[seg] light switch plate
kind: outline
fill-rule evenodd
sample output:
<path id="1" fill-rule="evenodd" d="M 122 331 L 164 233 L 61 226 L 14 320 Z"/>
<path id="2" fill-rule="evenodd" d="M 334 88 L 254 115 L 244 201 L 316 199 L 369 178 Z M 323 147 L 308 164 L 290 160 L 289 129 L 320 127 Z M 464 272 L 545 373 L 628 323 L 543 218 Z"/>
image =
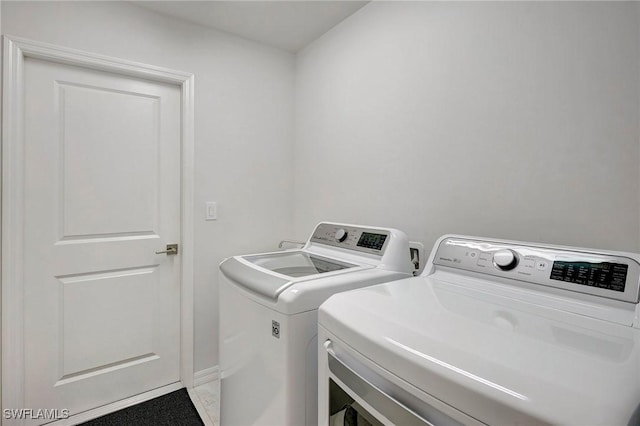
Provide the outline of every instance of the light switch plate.
<path id="1" fill-rule="evenodd" d="M 206 202 L 205 207 L 205 220 L 217 220 L 217 203 L 215 202 Z"/>

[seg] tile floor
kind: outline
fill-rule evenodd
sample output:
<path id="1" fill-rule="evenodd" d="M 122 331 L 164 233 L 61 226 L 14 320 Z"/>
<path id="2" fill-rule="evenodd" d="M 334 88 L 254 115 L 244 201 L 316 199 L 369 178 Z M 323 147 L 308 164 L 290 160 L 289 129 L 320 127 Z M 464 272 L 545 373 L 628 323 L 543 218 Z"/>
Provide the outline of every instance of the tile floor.
<path id="1" fill-rule="evenodd" d="M 192 401 L 204 423 L 207 426 L 219 426 L 219 406 L 220 402 L 219 393 L 219 381 L 215 380 L 193 388 L 189 392 Z"/>

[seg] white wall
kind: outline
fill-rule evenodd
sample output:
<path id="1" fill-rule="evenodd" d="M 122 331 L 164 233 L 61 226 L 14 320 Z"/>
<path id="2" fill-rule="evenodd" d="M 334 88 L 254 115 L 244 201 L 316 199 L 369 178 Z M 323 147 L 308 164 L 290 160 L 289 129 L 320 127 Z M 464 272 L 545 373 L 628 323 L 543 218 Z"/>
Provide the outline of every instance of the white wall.
<path id="1" fill-rule="evenodd" d="M 196 77 L 196 371 L 217 365 L 217 264 L 228 255 L 273 249 L 282 237 L 304 238 L 320 219 L 397 226 L 429 246 L 441 234 L 452 232 L 627 250 L 640 250 L 639 204 L 640 56 L 638 5 L 629 3 L 499 3 L 372 2 L 294 57 L 288 53 L 166 17 L 124 2 L 1 2 L 1 32 L 194 73 Z M 219 201 L 219 221 L 204 222 L 204 201 Z"/>
<path id="2" fill-rule="evenodd" d="M 2 29 L 4 33 L 155 65 L 195 73 L 196 202 L 195 235 L 195 371 L 217 365 L 217 266 L 224 257 L 245 252 L 273 250 L 280 239 L 291 235 L 293 113 L 294 57 L 288 53 L 163 16 L 124 2 L 2 2 Z M 204 204 L 206 200 L 218 202 L 218 221 L 204 222 Z"/>
<path id="3" fill-rule="evenodd" d="M 372 2 L 303 50 L 297 57 L 294 213 L 296 236 L 302 238 L 312 225 L 322 219 L 377 224 L 401 228 L 430 247 L 438 236 L 448 232 L 634 251 L 639 250 L 639 38 L 637 5 L 632 3 L 528 2 Z"/>

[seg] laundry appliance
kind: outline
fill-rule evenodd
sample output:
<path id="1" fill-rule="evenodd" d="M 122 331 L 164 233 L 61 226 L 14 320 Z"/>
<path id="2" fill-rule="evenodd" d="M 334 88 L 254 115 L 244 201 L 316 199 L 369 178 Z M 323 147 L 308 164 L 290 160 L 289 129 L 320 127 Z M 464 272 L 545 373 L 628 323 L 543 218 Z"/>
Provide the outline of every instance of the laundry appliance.
<path id="1" fill-rule="evenodd" d="M 421 276 L 334 295 L 319 308 L 319 425 L 332 424 L 347 417 L 375 424 L 450 425 L 564 424 L 585 425 L 617 425 L 640 424 L 640 368 L 639 295 L 640 257 L 636 254 L 450 235 L 438 239 Z"/>
<path id="2" fill-rule="evenodd" d="M 415 266 L 411 263 L 408 237 L 396 229 L 332 223 L 324 222 L 317 226 L 302 249 L 232 257 L 220 264 L 220 326 L 219 335 L 221 395 L 220 425 L 264 425 L 275 426 L 317 424 L 317 307 L 334 293 L 404 278 L 412 275 Z"/>

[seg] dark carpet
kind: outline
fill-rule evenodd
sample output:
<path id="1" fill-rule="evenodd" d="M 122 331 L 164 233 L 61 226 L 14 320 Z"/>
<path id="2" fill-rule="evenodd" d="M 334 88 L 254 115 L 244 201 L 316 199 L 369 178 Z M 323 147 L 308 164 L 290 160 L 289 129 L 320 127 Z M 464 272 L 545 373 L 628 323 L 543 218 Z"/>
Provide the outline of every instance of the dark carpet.
<path id="1" fill-rule="evenodd" d="M 141 426 L 204 426 L 204 425 L 187 392 L 184 388 L 173 392 L 98 418 L 82 424 L 84 426 L 126 426 L 130 425 Z"/>

